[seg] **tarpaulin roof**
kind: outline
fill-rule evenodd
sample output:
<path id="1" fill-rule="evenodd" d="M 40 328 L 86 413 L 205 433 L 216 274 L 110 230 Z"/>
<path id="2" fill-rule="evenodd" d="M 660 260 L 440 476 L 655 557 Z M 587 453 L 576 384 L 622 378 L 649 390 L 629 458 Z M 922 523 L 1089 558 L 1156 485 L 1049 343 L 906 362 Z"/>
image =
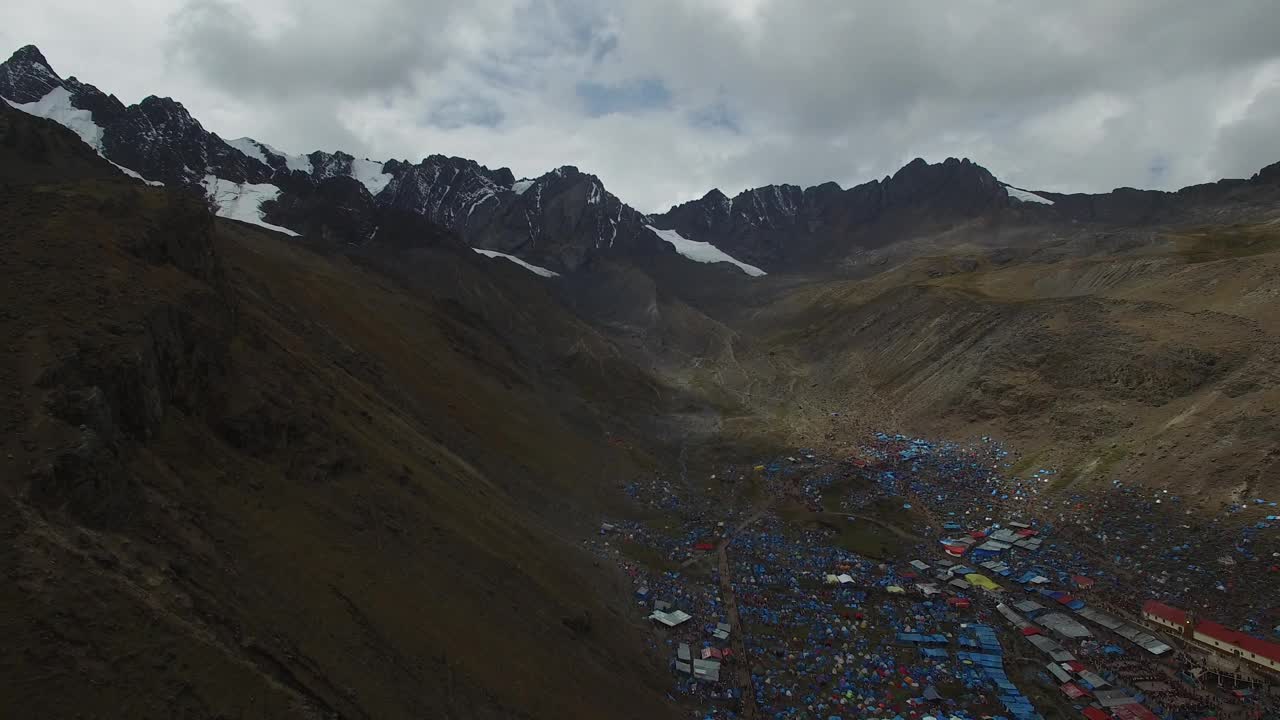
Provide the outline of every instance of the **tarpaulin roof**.
<path id="1" fill-rule="evenodd" d="M 1077 699 L 1085 696 L 1086 694 L 1084 690 L 1072 683 L 1067 682 L 1060 686 L 1060 690 L 1071 699 Z"/>
<path id="2" fill-rule="evenodd" d="M 983 575 L 976 573 L 970 573 L 965 575 L 965 580 L 974 586 L 980 587 L 987 590 L 996 591 L 1001 589 L 1000 585 L 991 579 Z"/>
<path id="3" fill-rule="evenodd" d="M 1068 638 L 1075 639 L 1091 637 L 1092 633 L 1084 625 L 1061 613 L 1049 613 L 1038 618 L 1037 621 L 1042 625 Z"/>
<path id="4" fill-rule="evenodd" d="M 1070 674 L 1057 663 L 1051 662 L 1046 664 L 1046 669 L 1056 678 L 1061 682 L 1065 683 L 1070 681 L 1072 679 Z"/>
<path id="5" fill-rule="evenodd" d="M 678 610 L 669 613 L 655 610 L 649 617 L 669 627 L 673 627 L 691 619 L 692 616 L 682 610 Z"/>
<path id="6" fill-rule="evenodd" d="M 1094 695 L 1100 705 L 1106 708 L 1114 708 L 1136 704 L 1136 700 L 1130 696 L 1124 690 L 1096 690 Z"/>
<path id="7" fill-rule="evenodd" d="M 1082 680 L 1092 689 L 1096 689 L 1108 686 L 1110 684 L 1105 679 L 1093 672 L 1088 670 L 1083 670 L 1078 673 Z"/>

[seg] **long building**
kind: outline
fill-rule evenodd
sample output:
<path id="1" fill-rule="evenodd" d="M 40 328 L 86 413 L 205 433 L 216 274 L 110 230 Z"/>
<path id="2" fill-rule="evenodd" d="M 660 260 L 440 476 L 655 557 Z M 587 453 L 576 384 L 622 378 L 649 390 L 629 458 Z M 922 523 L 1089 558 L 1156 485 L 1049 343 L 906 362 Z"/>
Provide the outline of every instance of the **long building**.
<path id="1" fill-rule="evenodd" d="M 1223 655 L 1244 660 L 1274 672 L 1280 672 L 1280 644 L 1256 638 L 1212 621 L 1198 621 L 1192 613 L 1149 599 L 1143 606 L 1143 615 L 1146 620 L 1170 628 L 1183 638 L 1208 647 Z"/>

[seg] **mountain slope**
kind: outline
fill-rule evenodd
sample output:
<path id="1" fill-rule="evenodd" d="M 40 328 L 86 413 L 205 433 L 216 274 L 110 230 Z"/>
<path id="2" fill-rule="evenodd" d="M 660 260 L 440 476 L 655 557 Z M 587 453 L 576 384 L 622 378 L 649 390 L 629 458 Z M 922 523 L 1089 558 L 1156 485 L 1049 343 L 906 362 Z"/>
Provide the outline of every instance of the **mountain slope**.
<path id="1" fill-rule="evenodd" d="M 0 523 L 5 537 L 0 622 L 7 636 L 0 705 L 51 718 L 112 712 L 130 717 L 579 718 L 675 716 L 662 696 L 662 670 L 648 664 L 629 604 L 629 583 L 592 562 L 576 542 L 616 500 L 614 482 L 651 469 L 643 441 L 624 451 L 605 439 L 686 402 L 653 382 L 595 332 L 562 310 L 538 277 L 475 254 L 450 235 L 419 243 L 412 232 L 351 251 L 339 244 L 307 249 L 249 225 L 214 220 L 196 196 L 170 188 L 146 188 L 77 148 L 69 131 L 6 109 L 0 115 L 0 168 L 45 152 L 49 172 L 0 185 L 1 328 L 6 336 L 0 374 L 11 395 L 4 405 Z M 78 164 L 83 178 L 50 182 L 53 170 Z"/>

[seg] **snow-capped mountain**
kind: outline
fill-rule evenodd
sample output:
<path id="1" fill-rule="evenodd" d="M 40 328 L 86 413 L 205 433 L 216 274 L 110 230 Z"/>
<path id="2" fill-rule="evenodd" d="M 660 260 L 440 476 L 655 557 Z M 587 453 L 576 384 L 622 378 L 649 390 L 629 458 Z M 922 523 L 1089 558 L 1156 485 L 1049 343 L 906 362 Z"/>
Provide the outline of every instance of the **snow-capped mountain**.
<path id="1" fill-rule="evenodd" d="M 251 137 L 227 141 L 205 128 L 176 100 L 151 96 L 130 107 L 77 78 L 61 78 L 35 46 L 26 46 L 0 66 L 0 95 L 21 110 L 57 121 L 74 130 L 92 147 L 127 173 L 154 183 L 188 187 L 204 194 L 220 215 L 291 234 L 319 235 L 349 243 L 361 243 L 375 237 L 388 216 L 402 225 L 406 212 L 456 233 L 473 247 L 521 258 L 549 272 L 575 270 L 597 254 L 673 251 L 644 226 L 643 216 L 607 191 L 597 177 L 562 166 L 537 178 L 516 180 L 509 169 L 490 170 L 470 160 L 433 155 L 416 164 L 400 160 L 380 161 L 358 158 L 341 151 L 291 155 Z"/>
<path id="2" fill-rule="evenodd" d="M 1251 180 L 1223 181 L 1170 193 L 1123 188 L 1104 194 L 1063 194 L 1022 189 L 1000 182 L 985 167 L 955 157 L 934 165 L 917 158 L 891 176 L 845 189 L 833 182 L 803 188 L 793 185 L 766 185 L 729 197 L 718 190 L 648 218 L 608 191 L 598 177 L 566 165 L 534 178 L 516 179 L 508 168 L 489 169 L 465 158 L 431 155 L 418 162 L 359 158 L 341 151 L 291 155 L 253 137 L 226 141 L 200 124 L 178 100 L 150 96 L 131 106 L 91 85 L 58 75 L 37 48 L 26 45 L 0 65 L 0 97 L 15 108 L 62 123 L 125 174 L 151 183 L 188 188 L 204 195 L 219 215 L 289 234 L 355 245 L 418 233 L 433 237 L 452 232 L 468 245 L 493 256 L 511 256 L 546 278 L 590 267 L 596 258 L 671 256 L 714 265 L 755 278 L 774 270 L 824 266 L 857 251 L 975 220 L 1038 227 L 1064 222 L 1157 222 L 1205 200 L 1220 199 L 1246 184 L 1276 183 L 1280 164 L 1266 168 Z"/>

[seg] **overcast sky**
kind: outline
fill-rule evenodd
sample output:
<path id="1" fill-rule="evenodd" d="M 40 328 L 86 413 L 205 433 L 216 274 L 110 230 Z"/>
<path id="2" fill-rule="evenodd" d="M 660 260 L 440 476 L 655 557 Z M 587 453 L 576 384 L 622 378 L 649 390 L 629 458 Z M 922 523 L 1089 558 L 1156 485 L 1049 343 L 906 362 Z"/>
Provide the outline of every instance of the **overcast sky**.
<path id="1" fill-rule="evenodd" d="M 1222 177 L 1245 177 L 1280 158 L 1280 9 L 1276 0 L 1026 0 L 904 1 L 798 0 L 484 0 L 471 6 L 439 0 L 43 0 L 6 8 L 0 32 L 0 55 L 34 42 L 62 76 L 77 76 L 132 104 L 151 93 L 181 100 L 204 125 L 228 139 L 247 135 L 285 150 L 343 149 L 360 156 L 417 160 L 430 154 L 460 155 L 529 176 L 569 163 L 600 176 L 611 191 L 642 211 L 658 211 L 717 187 L 728 193 L 777 181 L 808 185 L 833 179 L 846 186 L 889 174 L 912 158 L 971 157 L 1014 186 L 1061 191 L 1104 191 L 1120 185 L 1169 189 Z"/>

